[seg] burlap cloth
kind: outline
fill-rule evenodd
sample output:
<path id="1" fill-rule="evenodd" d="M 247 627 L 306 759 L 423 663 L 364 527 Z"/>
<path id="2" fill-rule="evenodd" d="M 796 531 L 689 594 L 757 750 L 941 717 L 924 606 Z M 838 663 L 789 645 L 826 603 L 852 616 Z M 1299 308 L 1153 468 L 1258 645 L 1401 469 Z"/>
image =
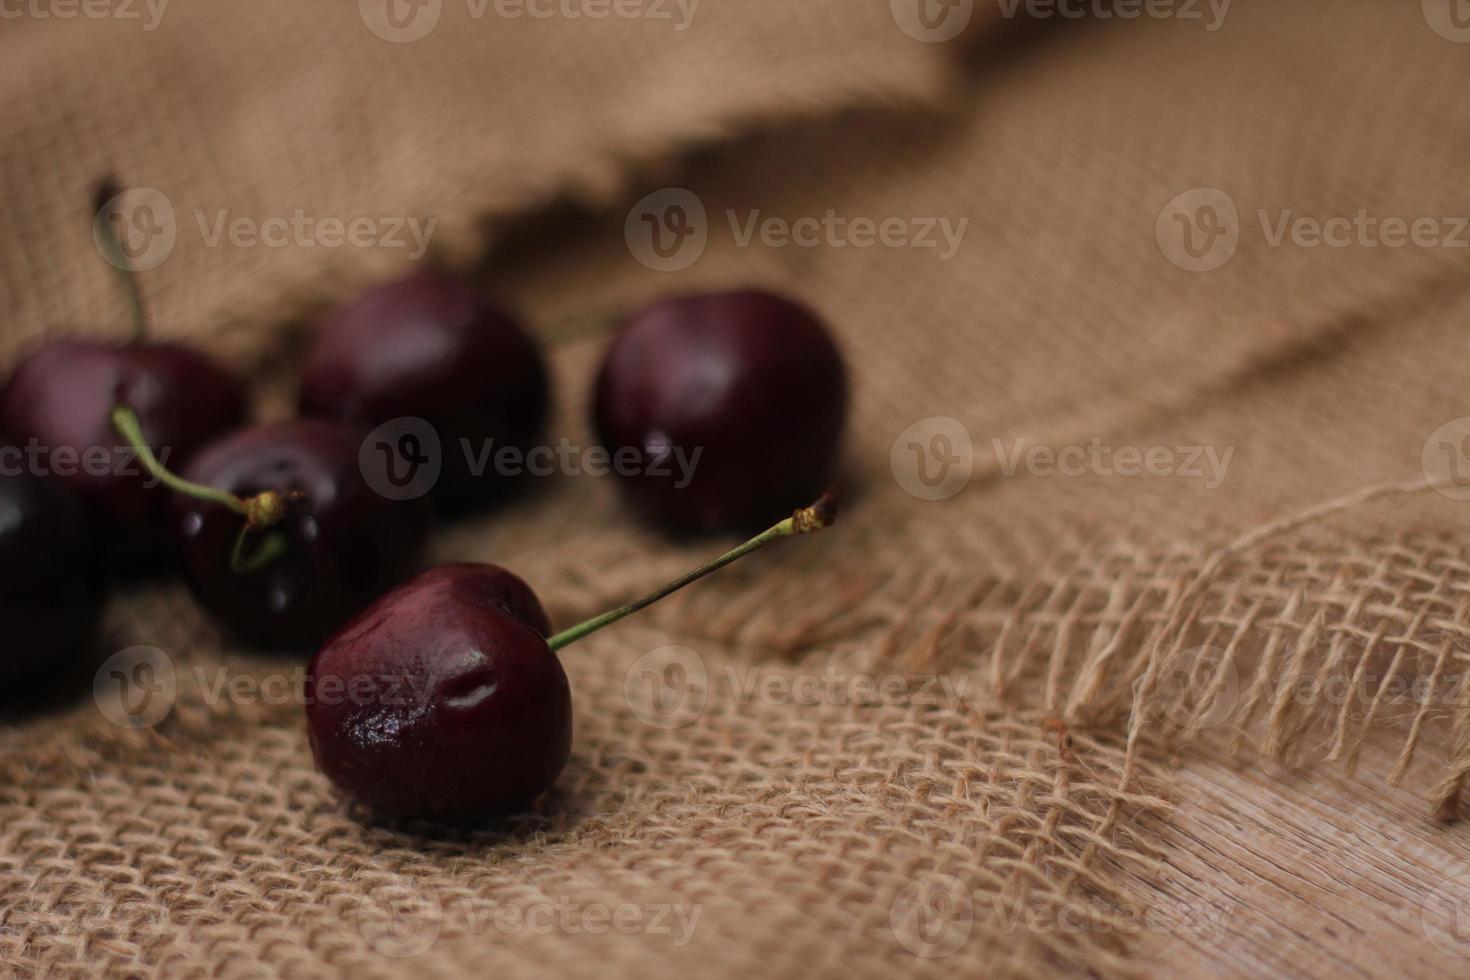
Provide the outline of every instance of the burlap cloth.
<path id="1" fill-rule="evenodd" d="M 1464 216 L 1468 49 L 1433 5 L 1354 2 L 1235 3 L 1217 29 L 1185 17 L 1040 22 L 977 3 L 969 30 L 949 45 L 913 39 L 898 4 L 705 0 L 685 32 L 654 19 L 473 19 L 451 2 L 428 37 L 406 44 L 377 37 L 349 2 L 170 6 L 154 31 L 120 19 L 21 17 L 2 28 L 0 300 L 7 353 L 61 327 L 122 330 L 121 308 L 87 235 L 87 186 L 106 168 L 166 195 L 180 216 L 174 252 L 145 278 L 160 334 L 193 337 L 258 375 L 265 412 L 278 412 L 301 320 L 316 305 L 409 262 L 402 249 L 207 246 L 193 214 L 438 217 L 435 256 L 474 269 L 549 336 L 559 391 L 554 434 L 585 445 L 587 384 L 602 346 L 593 315 L 675 290 L 754 282 L 799 294 L 828 315 L 851 361 L 856 391 L 840 528 L 761 556 L 565 653 L 578 716 L 574 757 L 555 791 L 530 814 L 473 831 L 384 823 L 352 809 L 312 769 L 298 704 L 209 695 L 198 678 L 279 676 L 295 662 L 234 649 L 169 582 L 124 591 L 111 604 L 105 646 L 164 649 L 179 680 L 172 713 L 136 732 L 111 724 L 90 697 L 16 722 L 0 734 L 0 961 L 20 974 L 317 975 L 990 975 L 1147 972 L 1123 926 L 1151 912 L 1150 872 L 1170 849 L 1169 762 L 1186 741 L 1256 759 L 1355 764 L 1364 744 L 1389 747 L 1384 776 L 1419 787 L 1426 811 L 1453 818 L 1470 761 L 1466 508 L 1430 434 L 1470 411 Z M 439 556 L 499 561 L 528 578 L 563 625 L 648 588 L 711 550 L 639 530 L 604 479 L 556 477 L 496 514 L 445 531 Z M 742 245 L 735 228 L 759 216 L 969 219 L 960 248 Z M 645 268 L 624 235 L 632 202 L 670 185 L 695 193 L 708 215 L 705 252 L 677 274 Z M 1095 463 L 1073 476 L 1006 462 L 1022 437 L 1028 446 L 1177 449 L 1171 471 L 1132 477 Z M 1270 234 L 1282 217 L 1324 219 L 1433 219 L 1438 244 L 1392 247 L 1357 233 L 1341 247 Z M 912 677 L 891 704 L 749 693 L 751 670 L 771 679 Z M 1200 220 L 1198 187 L 1222 191 L 1240 216 L 1233 255 L 1222 266 L 1184 250 L 1175 213 Z M 694 652 L 672 717 L 645 698 L 639 671 L 672 644 Z M 942 501 L 919 478 L 939 430 L 971 476 Z M 1192 447 L 1234 451 L 1217 481 L 1185 460 Z"/>

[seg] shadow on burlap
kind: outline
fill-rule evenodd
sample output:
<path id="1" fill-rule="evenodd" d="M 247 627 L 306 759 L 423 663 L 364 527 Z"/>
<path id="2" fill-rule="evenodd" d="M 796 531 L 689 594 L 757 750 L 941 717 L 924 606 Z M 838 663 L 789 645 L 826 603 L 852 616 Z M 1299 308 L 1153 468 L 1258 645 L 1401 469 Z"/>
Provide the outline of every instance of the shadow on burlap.
<path id="1" fill-rule="evenodd" d="M 1137 972 L 1126 936 L 1149 908 L 1120 883 L 1149 876 L 1171 742 L 1202 737 L 1288 760 L 1352 759 L 1370 731 L 1402 738 L 1401 773 L 1429 774 L 1433 807 L 1450 815 L 1470 758 L 1462 638 L 1469 587 L 1459 504 L 1429 491 L 1361 504 L 1224 553 L 1252 530 L 1375 485 L 1422 483 L 1425 440 L 1464 409 L 1463 254 L 1453 249 L 1273 246 L 1255 214 L 1440 216 L 1465 213 L 1458 99 L 1469 65 L 1411 9 L 1325 2 L 1235 9 L 1219 32 L 1180 21 L 1068 24 L 1016 47 L 988 44 L 946 96 L 934 51 L 868 22 L 821 22 L 792 44 L 775 17 L 739 23 L 783 52 L 768 58 L 819 89 L 790 114 L 742 45 L 719 123 L 654 84 L 663 115 L 642 127 L 639 85 L 610 91 L 629 102 L 604 131 L 639 151 L 598 155 L 603 129 L 528 140 L 536 160 L 487 157 L 511 179 L 471 176 L 490 132 L 394 171 L 373 133 L 355 198 L 272 185 L 262 158 L 251 207 L 301 199 L 329 213 L 389 193 L 405 213 L 516 214 L 479 262 L 488 284 L 548 326 L 674 291 L 756 281 L 803 296 L 829 316 L 853 367 L 856 399 L 839 529 L 762 555 L 566 653 L 579 726 L 570 770 L 532 814 L 472 832 L 383 824 L 351 809 L 312 771 L 297 704 L 224 703 L 205 694 L 221 674 L 259 679 L 296 665 L 234 649 L 171 584 L 135 589 L 112 603 L 107 642 L 168 650 L 181 685 L 173 714 L 150 733 L 114 728 L 88 702 L 3 732 L 0 956 L 25 972 L 456 974 L 471 969 L 579 974 L 819 974 Z M 670 543 L 630 523 L 605 480 L 556 478 L 486 519 L 446 529 L 440 557 L 499 561 L 527 577 L 562 624 L 639 593 L 710 551 L 710 543 Z M 304 304 L 393 266 L 379 258 L 340 270 L 321 256 L 190 252 L 149 274 L 165 331 L 204 335 L 245 364 L 287 359 L 276 276 Z M 734 229 L 759 215 L 969 218 L 959 251 L 743 246 Z M 1222 478 L 1007 472 L 1006 458 L 1023 445 L 1233 449 Z M 711 216 L 701 259 L 677 276 L 644 269 L 622 240 L 628 203 L 668 182 L 692 189 Z M 50 226 L 77 223 L 91 156 L 55 186 L 77 204 L 24 210 L 18 226 L 48 235 L 73 318 L 117 320 L 85 239 Z M 1219 187 L 1241 213 L 1239 244 L 1227 264 L 1205 273 L 1176 266 L 1157 219 L 1178 193 Z M 969 484 L 942 502 L 916 499 L 900 434 L 927 417 L 955 419 L 973 446 Z M 559 409 L 551 432 L 586 445 L 586 389 L 603 340 L 574 334 L 555 347 Z M 905 677 L 904 696 L 889 704 L 801 703 L 756 679 Z M 11 347 L 55 323 L 49 280 L 28 265 L 4 284 Z M 660 714 L 635 681 L 673 645 L 694 654 L 675 714 Z M 189 171 L 180 199 L 236 201 L 235 191 Z M 471 258 L 483 244 L 469 219 L 446 238 L 447 258 Z M 590 908 L 637 910 L 635 928 L 596 932 Z M 675 63 L 643 70 L 663 81 L 701 60 L 648 42 Z M 600 121 L 595 85 L 575 85 L 565 99 Z M 582 153 L 606 167 L 601 184 L 562 170 Z M 819 43 L 838 23 L 870 51 Z M 840 107 L 919 99 L 934 112 Z M 140 137 L 119 164 L 154 173 Z M 694 152 L 673 152 L 735 129 L 741 138 Z M 1 171 L 10 188 L 30 187 L 13 161 Z M 1420 682 L 1419 695 L 1398 696 L 1394 677 Z M 600 82 L 634 70 L 609 58 Z"/>

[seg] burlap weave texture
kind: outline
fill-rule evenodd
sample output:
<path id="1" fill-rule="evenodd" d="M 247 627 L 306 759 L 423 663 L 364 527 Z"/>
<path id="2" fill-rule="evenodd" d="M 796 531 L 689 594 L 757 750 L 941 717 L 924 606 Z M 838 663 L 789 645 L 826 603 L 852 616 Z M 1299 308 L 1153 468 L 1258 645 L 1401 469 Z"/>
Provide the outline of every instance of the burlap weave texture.
<path id="1" fill-rule="evenodd" d="M 122 732 L 84 703 L 7 728 L 0 738 L 0 958 L 25 974 L 454 974 L 649 975 L 1126 974 L 1140 970 L 1125 929 L 1037 929 L 1015 911 L 1127 919 L 1150 905 L 1132 886 L 1156 859 L 1149 821 L 1167 819 L 1167 751 L 1182 737 L 1290 761 L 1353 760 L 1366 740 L 1383 739 L 1433 811 L 1452 816 L 1470 760 L 1466 657 L 1470 588 L 1462 504 L 1430 491 L 1358 504 L 1234 554 L 1177 606 L 1215 552 L 1251 529 L 1373 485 L 1420 481 L 1425 439 L 1465 409 L 1464 248 L 1273 243 L 1268 232 L 1282 216 L 1446 217 L 1470 211 L 1463 188 L 1465 49 L 1434 32 L 1414 3 L 1237 3 L 1217 32 L 1183 20 L 993 25 L 951 78 L 955 52 L 912 41 L 878 4 L 708 5 L 707 16 L 676 42 L 647 25 L 552 24 L 494 37 L 495 58 L 467 67 L 449 24 L 420 44 L 319 44 L 337 21 L 326 7 L 178 14 L 150 38 L 126 37 L 115 24 L 21 24 L 4 76 L 52 102 L 44 114 L 27 98 L 1 109 L 0 200 L 14 233 L 0 243 L 6 351 L 59 326 L 122 320 L 85 231 L 86 183 L 106 165 L 191 207 L 441 216 L 443 258 L 481 267 L 489 287 L 547 328 L 676 290 L 755 282 L 797 293 L 828 315 L 853 367 L 856 397 L 839 529 L 760 557 L 566 654 L 579 724 L 573 762 L 554 794 L 521 820 L 469 833 L 378 823 L 351 809 L 312 771 L 298 707 L 209 703 L 190 679 L 196 667 L 262 677 L 293 663 L 236 649 L 169 583 L 133 590 L 112 603 L 107 643 L 166 649 L 184 680 L 173 715 L 151 733 Z M 439 555 L 497 561 L 527 577 L 563 624 L 630 597 L 703 557 L 710 544 L 669 542 L 632 524 L 606 480 L 554 479 L 503 511 L 446 530 Z M 284 393 L 294 340 L 281 321 L 402 263 L 400 254 L 208 249 L 187 240 L 147 279 L 163 332 L 200 337 Z M 765 247 L 735 232 L 754 213 L 791 220 L 808 215 L 968 219 L 959 250 Z M 1030 445 L 1233 448 L 1223 479 L 1005 473 L 1004 457 L 1022 438 Z M 964 683 L 964 703 L 804 706 L 741 696 L 737 681 L 758 669 L 780 677 L 895 673 Z M 630 203 L 669 183 L 693 190 L 711 217 L 704 255 L 677 275 L 643 268 L 623 240 Z M 500 929 L 493 912 L 563 903 L 700 908 L 691 938 Z M 952 417 L 971 437 L 974 474 L 957 497 L 930 503 L 905 492 L 891 449 L 911 423 Z M 1239 241 L 1228 263 L 1197 273 L 1174 264 L 1158 221 L 1171 199 L 1196 187 L 1223 190 L 1239 211 Z M 673 644 L 698 653 L 703 707 L 678 728 L 649 725 L 626 682 L 640 656 Z M 960 881 L 973 909 L 959 947 L 932 959 L 904 933 L 904 895 L 936 873 Z M 603 339 L 584 335 L 556 346 L 557 434 L 585 444 L 587 388 Z M 148 79 L 139 87 L 97 95 L 97 75 Z M 1150 664 L 1165 677 L 1149 704 L 1134 703 Z M 1428 697 L 1395 696 L 1392 677 L 1418 682 Z"/>

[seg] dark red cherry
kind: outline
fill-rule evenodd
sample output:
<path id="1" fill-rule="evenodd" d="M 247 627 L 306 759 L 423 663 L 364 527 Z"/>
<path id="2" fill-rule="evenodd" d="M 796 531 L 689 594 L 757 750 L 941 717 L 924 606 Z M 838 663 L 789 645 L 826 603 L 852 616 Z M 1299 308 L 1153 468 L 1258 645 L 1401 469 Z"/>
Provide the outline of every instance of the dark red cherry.
<path id="1" fill-rule="evenodd" d="M 459 819 L 489 815 L 521 807 L 552 786 L 568 759 L 572 735 L 572 711 L 568 681 L 558 658 L 547 645 L 551 624 L 531 588 L 511 573 L 495 566 L 462 564 L 434 568 L 390 592 L 330 639 L 311 662 L 305 690 L 309 739 L 320 770 L 350 797 L 375 809 L 400 816 Z"/>
<path id="2" fill-rule="evenodd" d="M 440 272 L 423 271 L 377 287 L 330 315 L 304 366 L 299 397 L 300 413 L 375 427 L 398 418 L 421 418 L 437 430 L 443 467 L 433 495 L 438 503 L 453 507 L 482 502 L 502 493 L 507 483 L 493 468 L 494 453 L 505 446 L 526 453 L 540 436 L 548 411 L 549 381 L 539 347 L 513 318 L 482 300 L 463 283 Z"/>
<path id="3" fill-rule="evenodd" d="M 44 345 L 20 363 L 0 398 L 0 424 L 30 456 L 33 471 L 59 476 L 102 518 L 101 524 L 116 553 L 126 561 L 156 556 L 166 551 L 169 492 L 145 473 L 112 425 L 109 414 L 114 405 L 125 404 L 137 413 L 144 436 L 165 464 L 177 470 L 185 465 L 204 444 L 243 421 L 247 402 L 239 380 L 213 360 L 183 345 L 63 338 Z"/>
<path id="4" fill-rule="evenodd" d="M 21 471 L 20 447 L 0 444 L 0 614 L 5 625 L 5 642 L 0 657 L 0 701 L 30 694 L 30 685 L 56 679 L 81 664 L 94 635 L 103 602 L 102 572 L 105 567 L 83 504 L 57 481 L 43 480 Z"/>
<path id="5" fill-rule="evenodd" d="M 295 647 L 315 645 L 383 593 L 418 570 L 431 522 L 426 500 L 392 501 L 371 489 L 359 468 L 359 454 L 366 432 L 326 420 L 302 420 L 253 427 L 231 434 L 205 448 L 184 472 L 184 479 L 246 499 L 272 490 L 287 496 L 284 520 L 247 536 L 241 562 L 234 553 L 244 520 L 227 506 L 181 493 L 174 496 L 173 521 L 184 573 L 200 603 L 219 621 L 244 638 L 263 645 Z"/>
<path id="6" fill-rule="evenodd" d="M 388 814 L 458 820 L 495 814 L 523 806 L 552 785 L 568 758 L 573 730 L 569 686 L 556 652 L 779 539 L 822 530 L 836 518 L 835 500 L 828 494 L 734 549 L 640 599 L 553 635 L 539 600 L 524 582 L 502 568 L 483 565 L 454 565 L 431 569 L 382 598 L 329 640 L 312 661 L 305 688 L 309 737 L 319 768 L 350 797 Z"/>
<path id="7" fill-rule="evenodd" d="M 806 307 L 768 292 L 746 291 L 686 296 L 661 301 L 633 315 L 613 342 L 602 366 L 595 394 L 595 423 L 603 444 L 612 452 L 637 453 L 638 463 L 618 469 L 627 497 L 651 521 L 677 530 L 701 532 L 751 528 L 768 523 L 819 494 L 832 480 L 847 406 L 847 381 L 842 357 L 822 322 Z"/>

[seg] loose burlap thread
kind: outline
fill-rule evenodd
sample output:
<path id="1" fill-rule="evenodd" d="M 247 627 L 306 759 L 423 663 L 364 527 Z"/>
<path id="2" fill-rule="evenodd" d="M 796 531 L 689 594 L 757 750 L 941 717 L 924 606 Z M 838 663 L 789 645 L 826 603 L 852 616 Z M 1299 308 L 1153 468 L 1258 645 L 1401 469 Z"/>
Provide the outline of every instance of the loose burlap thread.
<path id="1" fill-rule="evenodd" d="M 67 111 L 8 104 L 0 174 L 11 227 L 0 286 L 9 352 L 54 329 L 122 320 L 86 234 L 85 187 L 106 166 L 190 206 L 442 215 L 438 258 L 480 268 L 487 286 L 547 326 L 676 290 L 755 282 L 800 294 L 828 316 L 851 362 L 856 395 L 839 528 L 761 556 L 567 653 L 579 725 L 572 765 L 531 814 L 469 831 L 382 822 L 347 805 L 312 769 L 297 705 L 220 702 L 199 681 L 290 673 L 295 662 L 236 648 L 169 582 L 130 589 L 111 603 L 107 645 L 153 644 L 170 654 L 181 686 L 172 714 L 149 732 L 119 730 L 87 699 L 6 728 L 0 786 L 0 959 L 21 972 L 58 975 L 457 974 L 471 969 L 566 974 L 937 974 L 1139 973 L 1123 924 L 1150 903 L 1129 886 L 1158 862 L 1170 748 L 1194 740 L 1285 761 L 1354 760 L 1374 738 L 1396 746 L 1392 777 L 1423 783 L 1430 808 L 1451 816 L 1470 765 L 1464 638 L 1470 593 L 1461 504 L 1432 490 L 1372 500 L 1362 488 L 1421 484 L 1424 441 L 1464 409 L 1463 254 L 1453 249 L 1272 245 L 1255 214 L 1449 216 L 1467 211 L 1456 160 L 1465 59 L 1412 8 L 1318 3 L 1236 6 L 1218 32 L 1182 21 L 993 26 L 953 81 L 943 53 L 848 5 L 807 5 L 812 14 L 710 7 L 682 44 L 621 24 L 618 49 L 585 23 L 494 34 L 498 62 L 469 65 L 468 24 L 400 49 L 367 34 L 329 55 L 309 42 L 339 22 L 327 10 L 185 13 L 146 40 L 122 36 L 118 24 L 23 24 L 5 73 Z M 705 556 L 710 543 L 670 542 L 630 522 L 606 480 L 557 478 L 483 519 L 445 529 L 438 556 L 499 561 L 526 576 L 562 624 L 632 596 Z M 211 250 L 184 239 L 146 281 L 161 333 L 197 338 L 286 393 L 293 337 L 281 323 L 403 264 L 401 255 Z M 733 228 L 753 212 L 785 219 L 824 214 L 970 219 L 959 251 L 743 246 Z M 1224 480 L 1007 471 L 1020 438 L 1031 444 L 1234 448 Z M 697 193 L 711 218 L 705 254 L 677 276 L 645 269 L 628 253 L 622 221 L 640 194 L 674 182 Z M 1236 254 L 1207 274 L 1174 266 L 1156 225 L 1170 199 L 1196 186 L 1225 190 L 1242 214 Z M 935 503 L 908 494 L 891 449 L 909 424 L 941 415 L 971 436 L 974 472 L 962 493 Z M 868 705 L 741 695 L 753 672 L 782 679 L 899 675 L 912 680 L 901 703 Z M 698 655 L 686 715 L 653 725 L 630 675 L 643 657 L 672 645 Z M 586 336 L 556 346 L 557 434 L 586 443 L 586 390 L 603 340 Z M 642 931 L 589 933 L 587 908 L 628 905 L 646 916 Z M 573 908 L 574 928 L 505 927 L 497 912 Z M 662 908 L 700 915 L 685 945 L 647 921 Z M 351 92 L 405 86 L 379 125 Z M 311 117 L 268 144 L 290 90 Z M 94 73 L 149 82 L 99 94 Z M 964 697 L 919 697 L 942 677 Z M 1047 928 L 1067 914 L 1091 928 Z"/>

